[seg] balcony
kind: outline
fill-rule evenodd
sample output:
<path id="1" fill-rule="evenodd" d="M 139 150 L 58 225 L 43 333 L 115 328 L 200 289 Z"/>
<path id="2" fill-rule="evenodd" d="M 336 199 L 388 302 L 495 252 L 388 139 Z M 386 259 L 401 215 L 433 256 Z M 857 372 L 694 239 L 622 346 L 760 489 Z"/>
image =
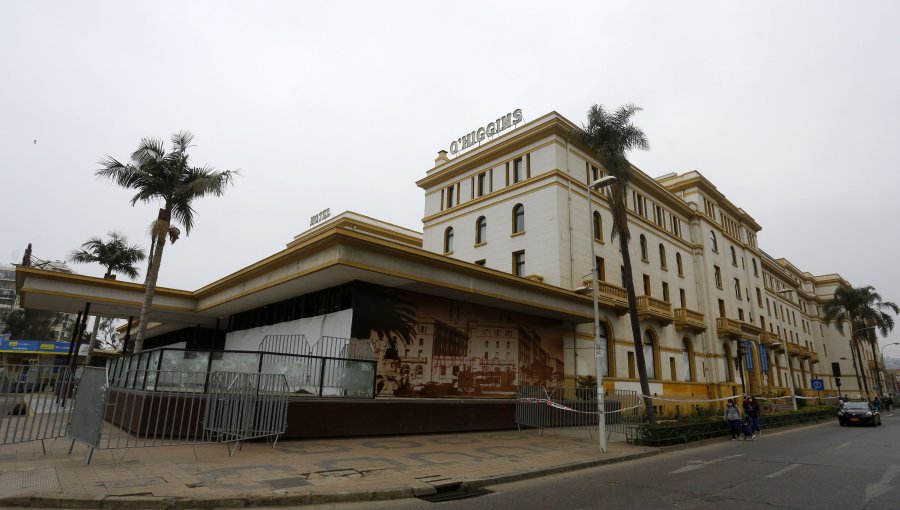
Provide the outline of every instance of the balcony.
<path id="1" fill-rule="evenodd" d="M 751 323 L 741 321 L 741 328 L 743 333 L 753 336 L 761 335 L 764 331 L 763 328 L 757 326 Z"/>
<path id="2" fill-rule="evenodd" d="M 652 319 L 660 321 L 662 325 L 667 325 L 673 322 L 674 318 L 671 304 L 662 300 L 654 298 L 650 296 L 637 296 L 637 303 L 638 317 L 641 319 Z"/>
<path id="3" fill-rule="evenodd" d="M 763 331 L 760 335 L 760 342 L 765 345 L 772 348 L 780 348 L 780 339 L 776 333 Z"/>
<path id="4" fill-rule="evenodd" d="M 695 332 L 700 333 L 705 332 L 707 328 L 703 314 L 686 308 L 678 308 L 674 310 L 674 316 L 675 324 L 677 329 L 689 329 Z"/>
<path id="5" fill-rule="evenodd" d="M 875 361 L 875 360 L 870 359 L 868 360 L 867 361 L 868 367 L 873 370 L 875 370 L 879 368 L 879 367 Z"/>
<path id="6" fill-rule="evenodd" d="M 819 361 L 819 357 L 817 353 L 813 352 L 811 352 L 809 358 L 809 362 L 812 364 L 817 364 Z"/>
<path id="7" fill-rule="evenodd" d="M 805 346 L 799 346 L 799 356 L 802 358 L 808 359 L 810 358 L 812 353 L 810 349 Z"/>
<path id="8" fill-rule="evenodd" d="M 598 293 L 598 300 L 599 304 L 608 307 L 613 308 L 618 315 L 623 315 L 628 312 L 628 304 L 627 293 L 625 289 L 608 283 L 603 281 L 598 281 L 599 292 Z M 592 279 L 587 279 L 582 282 L 587 287 L 592 286 Z"/>
<path id="9" fill-rule="evenodd" d="M 789 342 L 785 343 L 786 349 L 788 354 L 794 356 L 799 356 L 801 347 L 797 344 Z"/>
<path id="10" fill-rule="evenodd" d="M 721 317 L 716 319 L 716 330 L 719 337 L 721 338 L 733 336 L 740 337 L 742 333 L 741 322 L 736 320 Z"/>

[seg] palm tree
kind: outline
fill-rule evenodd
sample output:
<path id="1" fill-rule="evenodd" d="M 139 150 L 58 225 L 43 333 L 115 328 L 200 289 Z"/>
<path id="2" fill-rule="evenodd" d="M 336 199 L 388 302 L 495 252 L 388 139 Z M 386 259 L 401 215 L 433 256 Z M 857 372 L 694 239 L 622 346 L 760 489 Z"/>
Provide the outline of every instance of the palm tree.
<path id="1" fill-rule="evenodd" d="M 116 231 L 108 231 L 109 241 L 104 241 L 98 237 L 93 237 L 81 245 L 81 249 L 72 251 L 69 257 L 71 261 L 78 263 L 98 263 L 107 269 L 104 278 L 109 279 L 116 279 L 115 273 L 120 273 L 132 279 L 139 277 L 139 271 L 133 266 L 147 258 L 143 248 L 137 245 L 129 246 L 127 237 L 123 234 Z M 94 316 L 94 327 L 85 361 L 86 366 L 90 366 L 93 350 L 97 344 L 97 335 L 100 324 L 100 316 Z"/>
<path id="2" fill-rule="evenodd" d="M 611 206 L 613 218 L 612 237 L 618 238 L 622 255 L 624 268 L 623 275 L 624 283 L 627 293 L 635 353 L 641 388 L 645 401 L 649 421 L 655 424 L 656 420 L 650 394 L 647 372 L 641 338 L 630 256 L 628 247 L 630 233 L 627 221 L 626 189 L 633 169 L 626 156 L 626 152 L 634 149 L 649 150 L 649 144 L 643 131 L 631 123 L 631 117 L 642 109 L 632 104 L 622 106 L 614 113 L 607 111 L 600 105 L 594 105 L 589 109 L 587 124 L 573 132 L 574 138 L 594 153 L 605 170 L 617 179 L 611 186 Z"/>
<path id="3" fill-rule="evenodd" d="M 237 171 L 218 171 L 209 166 L 191 167 L 187 151 L 191 146 L 193 135 L 185 130 L 171 136 L 173 151 L 167 152 L 162 140 L 153 138 L 143 138 L 131 156 L 131 163 L 124 164 L 108 155 L 99 162 L 103 167 L 95 172 L 98 177 L 111 180 L 123 188 L 137 190 L 130 203 L 162 201 L 157 219 L 151 223 L 151 249 L 145 285 L 145 295 L 141 310 L 134 348 L 135 354 L 142 349 L 164 248 L 167 235 L 173 244 L 180 236 L 180 230 L 172 224 L 173 218 L 183 226 L 188 235 L 194 224 L 193 200 L 207 195 L 221 196 L 236 175 Z"/>
<path id="4" fill-rule="evenodd" d="M 860 361 L 859 369 L 863 374 L 862 379 L 867 398 L 869 398 L 869 390 L 862 361 L 860 346 L 864 341 L 869 342 L 873 351 L 873 358 L 878 361 L 877 336 L 867 334 L 868 330 L 877 330 L 883 336 L 887 336 L 894 326 L 894 318 L 887 312 L 900 313 L 900 307 L 893 302 L 883 301 L 881 297 L 872 286 L 865 286 L 856 288 L 838 287 L 835 291 L 834 296 L 824 307 L 825 320 L 826 324 L 834 323 L 840 333 L 844 333 L 844 324 L 848 322 L 851 326 L 851 337 L 850 342 L 853 355 Z"/>

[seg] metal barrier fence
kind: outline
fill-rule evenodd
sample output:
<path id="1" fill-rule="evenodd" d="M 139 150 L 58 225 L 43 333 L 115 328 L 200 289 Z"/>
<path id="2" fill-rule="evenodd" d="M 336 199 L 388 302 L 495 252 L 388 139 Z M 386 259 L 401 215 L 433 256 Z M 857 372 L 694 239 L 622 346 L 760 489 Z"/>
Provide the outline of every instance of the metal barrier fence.
<path id="1" fill-rule="evenodd" d="M 234 449 L 244 440 L 274 437 L 273 448 L 279 436 L 284 433 L 286 426 L 288 395 L 288 384 L 283 374 L 256 374 L 219 372 L 213 374 L 210 380 L 204 415 L 204 433 L 220 442 L 235 442 Z"/>
<path id="2" fill-rule="evenodd" d="M 68 367 L 40 365 L 0 365 L 0 445 L 41 440 L 43 449 L 45 440 L 66 436 L 74 401 L 75 382 Z"/>
<path id="3" fill-rule="evenodd" d="M 520 386 L 517 390 L 515 421 L 519 428 L 525 427 L 538 428 L 543 433 L 544 429 L 559 430 L 586 430 L 593 438 L 593 433 L 598 430 L 598 410 L 596 388 L 576 388 L 568 387 L 546 388 L 538 386 Z M 643 413 L 643 403 L 637 392 L 625 390 L 613 390 L 604 393 L 604 406 L 607 435 L 614 433 L 628 435 L 632 429 L 641 427 Z"/>

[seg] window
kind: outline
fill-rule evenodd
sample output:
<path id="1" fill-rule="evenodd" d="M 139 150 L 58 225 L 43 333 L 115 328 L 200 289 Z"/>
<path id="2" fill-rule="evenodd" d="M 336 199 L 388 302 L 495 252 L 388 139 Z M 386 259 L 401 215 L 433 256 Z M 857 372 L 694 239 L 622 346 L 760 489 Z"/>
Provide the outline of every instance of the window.
<path id="1" fill-rule="evenodd" d="M 686 308 L 686 296 L 684 288 L 680 289 L 679 288 L 680 306 L 682 308 Z"/>
<path id="2" fill-rule="evenodd" d="M 520 157 L 513 161 L 513 183 L 519 182 L 525 179 L 525 168 L 524 159 Z"/>
<path id="3" fill-rule="evenodd" d="M 453 253 L 453 243 L 454 233 L 452 227 L 448 227 L 445 231 L 444 238 L 444 253 Z"/>
<path id="4" fill-rule="evenodd" d="M 597 271 L 597 277 L 599 281 L 606 281 L 605 274 L 605 260 L 601 257 L 596 257 L 595 260 Z"/>
<path id="5" fill-rule="evenodd" d="M 513 207 L 512 213 L 512 230 L 513 234 L 521 233 L 525 231 L 524 205 L 518 204 Z"/>
<path id="6" fill-rule="evenodd" d="M 451 186 L 446 189 L 446 196 L 447 208 L 451 208 L 455 205 L 454 200 L 454 190 L 455 190 L 454 186 Z"/>
<path id="7" fill-rule="evenodd" d="M 732 246 L 730 249 L 731 257 L 733 266 L 737 267 L 737 261 L 735 248 Z"/>
<path id="8" fill-rule="evenodd" d="M 656 205 L 654 208 L 655 222 L 661 227 L 665 228 L 664 215 L 664 210 L 660 206 Z"/>
<path id="9" fill-rule="evenodd" d="M 737 299 L 742 299 L 740 282 L 738 278 L 735 278 L 734 281 L 735 294 Z"/>
<path id="10" fill-rule="evenodd" d="M 714 275 L 715 283 L 717 288 L 722 289 L 722 284 L 721 271 L 719 267 L 720 266 L 714 266 Z"/>
<path id="11" fill-rule="evenodd" d="M 680 253 L 676 252 L 676 264 L 677 268 L 678 276 L 682 277 L 684 276 L 683 269 L 683 262 Z"/>
<path id="12" fill-rule="evenodd" d="M 758 271 L 757 264 L 755 258 L 751 258 L 752 265 L 753 269 L 754 276 L 758 276 Z"/>
<path id="13" fill-rule="evenodd" d="M 724 300 L 720 299 L 718 301 L 719 313 L 719 317 L 724 318 L 726 317 L 726 311 L 725 304 Z"/>
<path id="14" fill-rule="evenodd" d="M 662 282 L 663 298 L 664 301 L 668 303 L 670 302 L 669 289 L 668 283 L 666 282 Z"/>
<path id="15" fill-rule="evenodd" d="M 744 321 L 744 313 L 743 309 L 738 308 L 738 317 L 740 321 Z"/>
<path id="16" fill-rule="evenodd" d="M 595 211 L 593 214 L 593 231 L 594 239 L 598 241 L 602 241 L 603 237 L 602 236 L 602 218 L 599 212 Z"/>
<path id="17" fill-rule="evenodd" d="M 512 255 L 513 269 L 513 274 L 517 276 L 524 276 L 525 253 L 523 249 L 523 251 L 514 252 Z"/>
<path id="18" fill-rule="evenodd" d="M 647 245 L 647 241 L 645 236 L 641 233 L 639 242 L 640 242 L 641 259 L 646 262 L 649 262 Z"/>
<path id="19" fill-rule="evenodd" d="M 486 242 L 486 217 L 482 216 L 477 219 L 476 224 L 476 244 L 482 244 Z"/>
<path id="20" fill-rule="evenodd" d="M 614 353 L 609 352 L 609 336 L 607 328 L 603 322 L 598 322 L 598 330 L 597 335 L 599 345 L 607 345 L 607 354 L 604 358 L 603 373 L 603 377 L 609 377 L 610 358 Z"/>
<path id="21" fill-rule="evenodd" d="M 484 172 L 479 174 L 478 173 L 476 185 L 477 191 L 477 196 L 479 197 L 484 195 L 487 191 L 487 174 L 488 173 Z"/>
<path id="22" fill-rule="evenodd" d="M 674 235 L 681 238 L 680 219 L 672 214 L 670 217 L 671 223 L 671 230 Z"/>
<path id="23" fill-rule="evenodd" d="M 661 242 L 659 245 L 660 265 L 661 269 L 666 270 L 667 268 L 666 253 L 664 245 Z"/>
<path id="24" fill-rule="evenodd" d="M 718 248 L 717 239 L 715 231 L 711 231 L 711 245 L 712 249 L 714 252 L 718 252 Z"/>
<path id="25" fill-rule="evenodd" d="M 761 291 L 759 287 L 758 287 L 754 290 L 756 290 L 756 294 L 758 306 L 762 307 L 762 298 Z"/>
<path id="26" fill-rule="evenodd" d="M 726 382 L 732 382 L 734 381 L 732 365 L 732 360 L 730 347 L 727 343 L 723 343 L 724 363 L 724 373 Z"/>
<path id="27" fill-rule="evenodd" d="M 644 339 L 643 352 L 647 375 L 647 379 L 656 379 L 656 360 L 655 355 L 657 351 L 655 343 L 655 339 L 653 333 L 649 330 L 645 331 Z"/>
<path id="28" fill-rule="evenodd" d="M 649 296 L 653 295 L 652 294 L 651 289 L 650 278 L 648 275 L 644 274 L 643 277 L 644 295 Z"/>
<path id="29" fill-rule="evenodd" d="M 688 337 L 684 337 L 682 343 L 682 359 L 683 381 L 694 381 L 693 372 L 694 374 L 693 365 L 693 359 L 691 347 L 691 343 Z"/>
<path id="30" fill-rule="evenodd" d="M 636 379 L 635 368 L 635 354 L 631 351 L 627 351 L 628 371 L 628 378 L 632 379 Z"/>

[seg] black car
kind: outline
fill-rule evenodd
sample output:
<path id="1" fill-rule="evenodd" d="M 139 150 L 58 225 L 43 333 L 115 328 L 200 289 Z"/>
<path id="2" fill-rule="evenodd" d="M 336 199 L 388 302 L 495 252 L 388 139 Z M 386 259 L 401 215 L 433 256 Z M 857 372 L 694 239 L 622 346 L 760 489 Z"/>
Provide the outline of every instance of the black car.
<path id="1" fill-rule="evenodd" d="M 864 424 L 872 426 L 881 426 L 881 418 L 880 413 L 876 410 L 867 402 L 846 402 L 837 413 L 840 426 L 851 425 Z"/>

